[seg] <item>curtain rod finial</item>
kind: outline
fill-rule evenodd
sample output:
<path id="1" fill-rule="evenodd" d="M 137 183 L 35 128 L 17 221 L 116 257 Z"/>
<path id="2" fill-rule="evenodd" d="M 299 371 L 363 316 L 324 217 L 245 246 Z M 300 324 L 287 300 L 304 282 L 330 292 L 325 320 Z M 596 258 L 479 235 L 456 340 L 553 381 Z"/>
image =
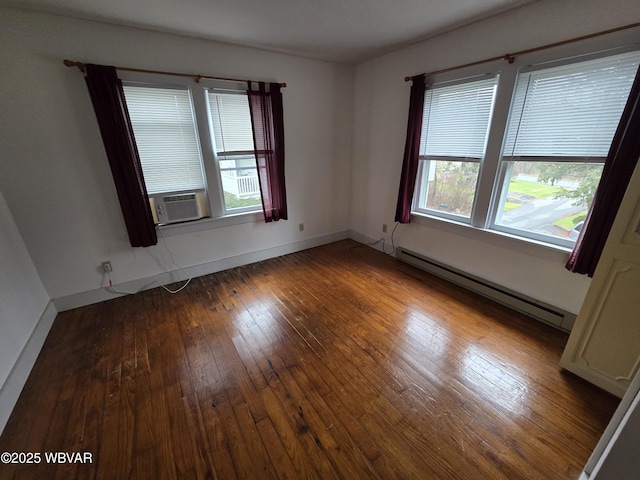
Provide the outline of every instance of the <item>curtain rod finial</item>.
<path id="1" fill-rule="evenodd" d="M 72 61 L 64 58 L 63 62 L 65 66 L 70 67 L 78 67 L 84 74 L 85 70 L 85 66 L 83 63 L 79 62 Z"/>
<path id="2" fill-rule="evenodd" d="M 412 77 L 410 76 L 405 76 L 404 79 L 405 82 L 408 82 L 412 80 Z"/>

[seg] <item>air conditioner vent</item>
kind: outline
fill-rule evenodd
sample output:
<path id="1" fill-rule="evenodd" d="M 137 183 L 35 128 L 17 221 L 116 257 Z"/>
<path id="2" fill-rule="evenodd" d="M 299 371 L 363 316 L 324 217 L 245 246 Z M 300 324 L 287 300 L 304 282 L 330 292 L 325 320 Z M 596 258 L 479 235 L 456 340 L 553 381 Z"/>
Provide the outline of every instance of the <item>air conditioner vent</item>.
<path id="1" fill-rule="evenodd" d="M 156 197 L 155 200 L 155 206 L 159 224 L 167 224 L 187 221 L 202 218 L 199 207 L 196 193 L 183 193 Z"/>

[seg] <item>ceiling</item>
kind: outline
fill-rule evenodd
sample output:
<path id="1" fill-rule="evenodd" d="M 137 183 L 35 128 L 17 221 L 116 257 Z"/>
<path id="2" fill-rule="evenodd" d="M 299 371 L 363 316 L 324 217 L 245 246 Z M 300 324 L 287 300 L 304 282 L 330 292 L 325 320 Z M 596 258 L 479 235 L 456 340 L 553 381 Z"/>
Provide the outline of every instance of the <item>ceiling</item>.
<path id="1" fill-rule="evenodd" d="M 358 63 L 476 21 L 532 2 L 537 0 L 179 0 L 0 0 L 3 5 L 98 21 L 190 36 L 335 62 Z"/>

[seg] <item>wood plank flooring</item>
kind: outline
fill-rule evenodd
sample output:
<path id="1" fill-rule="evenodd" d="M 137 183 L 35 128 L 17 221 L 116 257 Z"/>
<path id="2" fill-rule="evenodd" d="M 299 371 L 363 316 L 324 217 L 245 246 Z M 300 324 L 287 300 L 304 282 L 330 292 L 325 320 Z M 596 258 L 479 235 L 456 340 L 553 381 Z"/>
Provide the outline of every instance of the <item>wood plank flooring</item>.
<path id="1" fill-rule="evenodd" d="M 177 296 L 157 289 L 59 314 L 16 407 L 0 439 L 0 452 L 36 452 L 42 455 L 40 464 L 0 464 L 1 479 L 483 479 L 576 479 L 619 401 L 557 367 L 567 335 L 349 240 L 195 279 Z M 90 452 L 92 463 L 49 463 L 44 452 Z"/>

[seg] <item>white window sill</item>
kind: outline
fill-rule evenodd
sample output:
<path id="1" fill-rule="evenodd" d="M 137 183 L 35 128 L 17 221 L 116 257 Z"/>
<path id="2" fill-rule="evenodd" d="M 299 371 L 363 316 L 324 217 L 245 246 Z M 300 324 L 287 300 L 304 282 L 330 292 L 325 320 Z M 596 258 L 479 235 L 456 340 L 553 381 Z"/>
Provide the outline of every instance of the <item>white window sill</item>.
<path id="1" fill-rule="evenodd" d="M 161 234 L 165 237 L 190 233 L 235 225 L 260 222 L 264 222 L 264 216 L 261 210 L 256 212 L 245 212 L 217 218 L 204 218 L 199 220 L 182 223 L 164 225 L 156 227 L 162 230 Z"/>
<path id="2" fill-rule="evenodd" d="M 548 260 L 566 263 L 571 250 L 570 248 L 530 239 L 494 230 L 484 229 L 447 219 L 426 215 L 421 213 L 411 212 L 411 220 L 417 224 L 449 232 L 458 235 L 464 236 L 475 240 L 510 249 L 517 252 L 535 256 Z"/>

